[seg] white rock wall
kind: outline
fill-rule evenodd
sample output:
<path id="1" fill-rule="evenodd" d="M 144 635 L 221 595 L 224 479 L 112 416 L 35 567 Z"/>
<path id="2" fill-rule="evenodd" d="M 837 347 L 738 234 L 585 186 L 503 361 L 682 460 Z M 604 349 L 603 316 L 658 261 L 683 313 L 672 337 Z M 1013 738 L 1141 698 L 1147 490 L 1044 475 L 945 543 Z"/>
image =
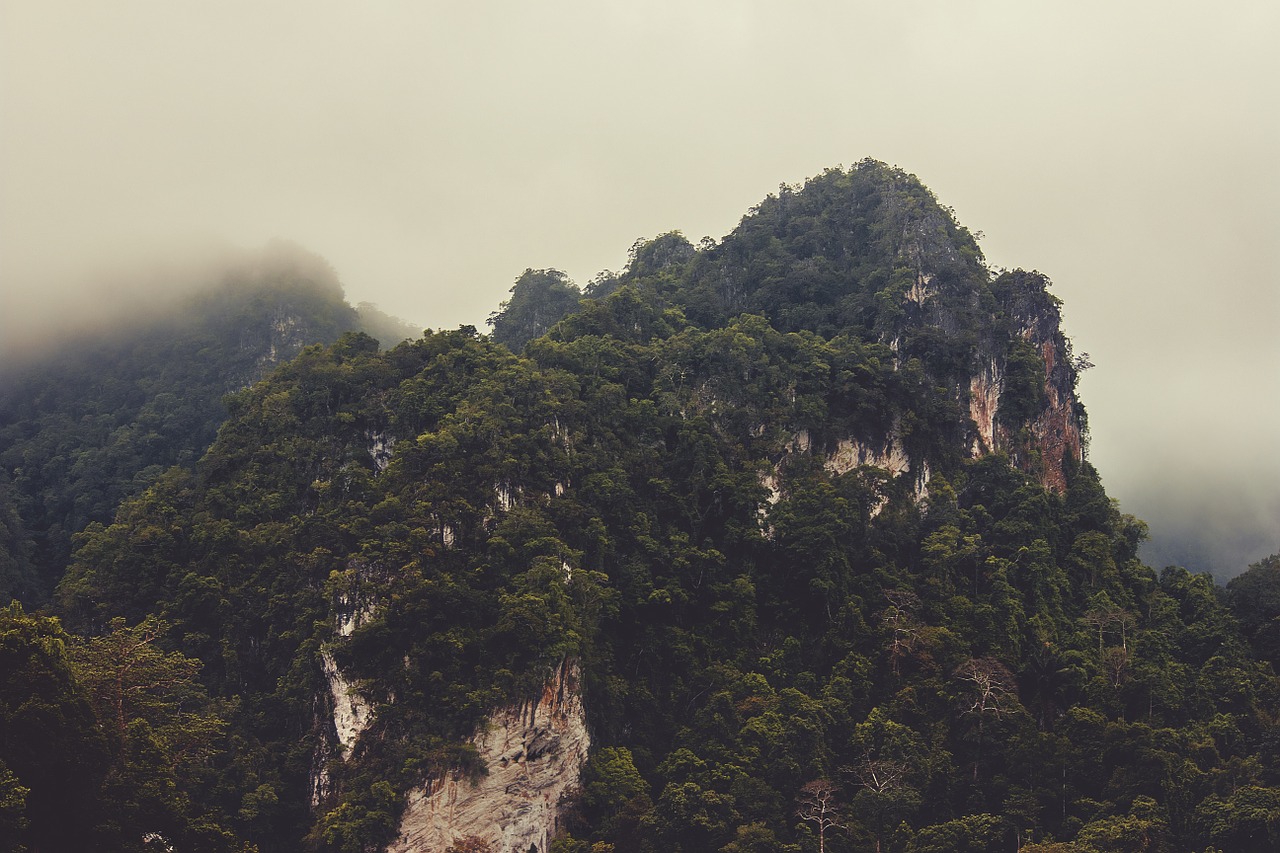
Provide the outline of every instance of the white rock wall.
<path id="1" fill-rule="evenodd" d="M 528 853 L 531 847 L 545 853 L 557 832 L 561 795 L 577 786 L 590 743 L 580 689 L 580 669 L 575 661 L 565 661 L 546 685 L 539 700 L 495 711 L 472 739 L 488 772 L 476 781 L 452 776 L 434 781 L 410 794 L 398 837 L 387 853 L 443 853 L 457 840 L 474 835 L 492 843 L 494 853 Z"/>
<path id="2" fill-rule="evenodd" d="M 970 415 L 976 425 L 977 433 L 970 455 L 974 458 L 996 450 L 996 419 L 1000 397 L 1003 387 L 1003 377 L 999 366 L 993 358 L 984 368 L 970 379 Z"/>
<path id="3" fill-rule="evenodd" d="M 864 465 L 883 468 L 895 477 L 906 471 L 910 466 L 910 460 L 897 436 L 895 427 L 894 436 L 886 447 L 872 447 L 852 438 L 839 441 L 836 450 L 823 462 L 826 470 L 837 476 Z"/>
<path id="4" fill-rule="evenodd" d="M 344 676 L 330 649 L 326 647 L 321 649 L 320 664 L 330 692 L 334 731 L 339 752 L 327 737 L 322 740 L 313 759 L 313 768 L 311 774 L 311 800 L 313 807 L 318 805 L 330 794 L 331 782 L 327 765 L 335 755 L 346 758 L 371 720 L 373 708 L 370 702 L 360 693 L 357 685 Z M 357 607 L 344 596 L 339 602 L 335 619 L 339 637 L 349 637 L 358 626 L 373 616 L 372 606 Z"/>
<path id="5" fill-rule="evenodd" d="M 916 278 L 906 296 L 909 301 L 921 306 L 930 298 L 936 294 L 936 290 L 932 285 L 934 278 L 933 274 L 922 272 L 917 274 Z"/>
<path id="6" fill-rule="evenodd" d="M 371 430 L 366 430 L 365 435 L 369 443 L 368 450 L 376 471 L 380 473 L 385 470 L 393 455 L 396 439 L 388 433 Z"/>
<path id="7" fill-rule="evenodd" d="M 332 655 L 327 649 L 321 653 L 321 666 L 328 682 L 333 701 L 334 721 L 337 739 L 343 750 L 344 755 L 349 754 L 357 739 L 367 726 L 371 716 L 371 706 L 359 693 L 355 686 L 344 677 Z"/>

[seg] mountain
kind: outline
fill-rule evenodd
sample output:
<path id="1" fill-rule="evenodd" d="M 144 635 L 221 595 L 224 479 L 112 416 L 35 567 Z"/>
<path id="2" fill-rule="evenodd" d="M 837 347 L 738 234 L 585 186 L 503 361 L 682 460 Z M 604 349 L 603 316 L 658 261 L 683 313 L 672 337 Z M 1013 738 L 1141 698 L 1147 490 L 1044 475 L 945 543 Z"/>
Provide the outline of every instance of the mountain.
<path id="1" fill-rule="evenodd" d="M 344 331 L 361 328 L 386 334 L 388 345 L 416 334 L 369 304 L 353 310 L 344 300 L 341 286 L 327 262 L 290 244 L 276 242 L 260 252 L 238 256 L 198 289 L 176 280 L 173 295 L 162 296 L 138 316 L 66 340 L 46 342 L 34 355 L 9 357 L 0 375 L 0 509 L 7 531 L 0 545 L 0 597 L 15 596 L 30 604 L 46 602 L 70 559 L 73 536 L 92 522 L 109 523 L 122 499 L 139 493 L 171 465 L 192 466 L 212 441 L 226 414 L 222 397 L 251 385 L 310 343 L 331 343 Z"/>
<path id="2" fill-rule="evenodd" d="M 1064 458 L 1080 459 L 1086 416 L 1074 396 L 1077 362 L 1060 328 L 1059 301 L 1048 293 L 1044 275 L 1019 271 L 992 278 L 975 240 L 917 179 L 869 160 L 848 171 L 831 170 L 798 187 L 785 187 L 753 209 L 724 241 L 697 249 L 675 231 L 633 246 L 629 266 L 621 276 L 596 280 L 583 295 L 557 270 L 526 271 L 512 289 L 512 296 L 491 319 L 496 339 L 517 350 L 577 307 L 576 294 L 600 298 L 626 285 L 656 297 L 702 328 L 718 328 L 741 315 L 762 315 L 780 332 L 811 332 L 825 338 L 844 336 L 887 346 L 895 362 L 920 368 L 969 411 L 972 425 L 961 421 L 945 437 L 945 452 L 973 455 L 1001 451 L 1056 490 L 1062 491 Z"/>
<path id="3" fill-rule="evenodd" d="M 1074 392 L 1077 367 L 1044 275 L 988 270 L 973 239 L 913 176 L 868 160 L 766 198 L 723 241 L 694 246 L 674 232 L 634 246 L 628 269 L 581 290 L 556 271 L 526 271 L 484 337 L 471 328 L 428 334 L 385 351 L 359 332 L 308 349 L 227 400 L 229 416 L 197 465 L 169 469 L 105 523 L 87 527 L 56 595 L 58 622 L 11 609 L 0 620 L 0 649 L 32 676 L 0 683 L 0 701 L 40 687 L 43 732 L 52 756 L 84 755 L 92 774 L 64 761 L 36 778 L 26 751 L 0 753 L 0 794 L 26 788 L 28 844 L 52 837 L 58 779 L 104 779 L 77 823 L 82 850 L 108 830 L 113 847 L 346 851 L 631 851 L 1272 850 L 1280 840 L 1280 686 L 1269 658 L 1271 611 L 1244 612 L 1204 575 L 1147 569 L 1136 557 L 1146 527 L 1114 506 L 1084 455 L 1085 413 Z M 1248 601 L 1270 601 L 1277 581 L 1269 569 L 1250 574 Z M 0 710 L 6 733 L 35 715 L 11 699 Z M 86 715 L 97 713 L 101 743 L 83 744 Z M 145 647 L 155 677 L 138 677 L 131 661 Z M 134 705 L 123 683 L 155 701 Z"/>

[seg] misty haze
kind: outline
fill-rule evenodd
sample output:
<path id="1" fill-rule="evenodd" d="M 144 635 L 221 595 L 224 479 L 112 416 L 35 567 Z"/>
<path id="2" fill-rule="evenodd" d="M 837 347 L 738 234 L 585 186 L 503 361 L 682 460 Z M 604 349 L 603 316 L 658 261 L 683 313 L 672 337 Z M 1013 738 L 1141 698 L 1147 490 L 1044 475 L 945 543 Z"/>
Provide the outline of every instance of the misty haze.
<path id="1" fill-rule="evenodd" d="M 691 852 L 1280 850 L 1280 680 L 1280 274 L 1272 256 L 1280 221 L 1280 113 L 1274 109 L 1280 6 L 1245 0 L 1220 13 L 1191 3 L 957 4 L 586 3 L 193 4 L 0 2 L 0 604 L 0 746 L 0 836 L 18 849 L 551 853 Z"/>
<path id="2" fill-rule="evenodd" d="M 720 238 L 746 208 L 775 187 L 869 155 L 893 160 L 924 178 L 970 227 L 986 232 L 982 248 L 993 265 L 1045 270 L 1066 304 L 1068 334 L 1098 365 L 1081 384 L 1092 425 L 1092 458 L 1123 507 L 1152 524 L 1151 560 L 1183 562 L 1226 579 L 1280 546 L 1280 456 L 1273 444 L 1280 288 L 1268 249 L 1280 226 L 1277 115 L 1257 106 L 1271 101 L 1277 12 L 1270 3 L 1246 3 L 1207 27 L 1193 5 L 1098 5 L 1042 11 L 1000 1 L 924 14 L 831 3 L 796 13 L 730 4 L 622 6 L 560 2 L 536 10 L 325 10 L 280 3 L 256 11 L 252 29 L 232 10 L 56 3 L 3 6 L 0 95 L 5 121 L 0 167 L 0 333 L 6 342 L 38 339 L 42 328 L 78 329 L 190 277 L 170 270 L 284 237 L 332 262 L 352 302 L 369 302 L 417 327 L 480 326 L 524 268 L 561 268 L 580 284 L 625 262 L 625 246 L 669 229 Z"/>

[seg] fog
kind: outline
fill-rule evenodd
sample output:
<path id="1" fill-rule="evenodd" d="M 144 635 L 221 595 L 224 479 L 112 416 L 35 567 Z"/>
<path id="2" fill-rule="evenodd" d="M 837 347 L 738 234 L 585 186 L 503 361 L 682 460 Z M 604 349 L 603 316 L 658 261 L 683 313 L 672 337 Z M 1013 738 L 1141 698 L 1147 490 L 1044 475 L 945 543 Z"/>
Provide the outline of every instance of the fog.
<path id="1" fill-rule="evenodd" d="M 1275 107 L 1280 6 L 1268 0 L 1215 7 L 1181 2 L 701 2 L 326 2 L 0 2 L 0 336 L 39 335 L 54 318 L 98 317 L 138 280 L 163 290 L 194 257 L 286 237 L 329 259 L 354 302 L 368 301 L 422 326 L 482 325 L 524 268 L 561 267 L 580 283 L 623 262 L 633 240 L 672 229 L 719 238 L 776 186 L 872 155 L 916 173 L 982 240 L 990 263 L 1045 271 L 1066 304 L 1067 332 L 1097 365 L 1081 382 L 1092 425 L 1091 456 L 1123 510 L 1147 519 L 1154 535 L 1146 557 L 1228 576 L 1280 547 L 1280 458 L 1273 426 L 1280 421 L 1280 275 L 1271 254 L 1280 226 L 1280 112 Z M 156 256 L 167 259 L 144 275 L 121 274 Z"/>

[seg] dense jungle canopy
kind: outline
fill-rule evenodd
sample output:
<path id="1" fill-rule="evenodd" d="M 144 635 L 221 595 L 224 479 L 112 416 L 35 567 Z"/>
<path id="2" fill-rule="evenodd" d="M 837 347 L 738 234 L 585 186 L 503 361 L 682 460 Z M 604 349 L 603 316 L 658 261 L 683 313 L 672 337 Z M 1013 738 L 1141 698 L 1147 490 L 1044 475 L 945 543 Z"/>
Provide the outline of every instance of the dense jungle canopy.
<path id="1" fill-rule="evenodd" d="M 694 246 L 675 231 L 634 245 L 627 269 L 580 288 L 556 270 L 526 270 L 484 335 L 464 326 L 381 348 L 331 289 L 314 340 L 254 383 L 184 373 L 163 391 L 166 373 L 216 363 L 217 337 L 204 328 L 120 338 L 110 359 L 75 352 L 45 368 L 40 394 L 13 382 L 3 392 L 0 557 L 12 591 L 66 564 L 48 608 L 36 597 L 0 612 L 0 834 L 11 849 L 377 851 L 394 839 L 407 792 L 445 774 L 485 774 L 468 739 L 493 709 L 534 695 L 564 659 L 579 661 L 594 746 L 553 853 L 883 851 L 1271 851 L 1280 846 L 1280 578 L 1273 557 L 1223 587 L 1175 566 L 1155 571 L 1136 556 L 1146 527 L 1111 502 L 1084 451 L 1085 411 L 1074 395 L 1077 366 L 1043 274 L 989 270 L 974 239 L 913 175 L 870 160 L 770 195 L 722 240 Z M 337 748 L 323 657 L 328 654 L 375 711 L 351 750 Z M 89 360 L 121 361 L 133 372 L 92 372 Z M 243 328 L 238 312 L 204 311 Z M 89 451 L 85 431 L 110 440 Z"/>

